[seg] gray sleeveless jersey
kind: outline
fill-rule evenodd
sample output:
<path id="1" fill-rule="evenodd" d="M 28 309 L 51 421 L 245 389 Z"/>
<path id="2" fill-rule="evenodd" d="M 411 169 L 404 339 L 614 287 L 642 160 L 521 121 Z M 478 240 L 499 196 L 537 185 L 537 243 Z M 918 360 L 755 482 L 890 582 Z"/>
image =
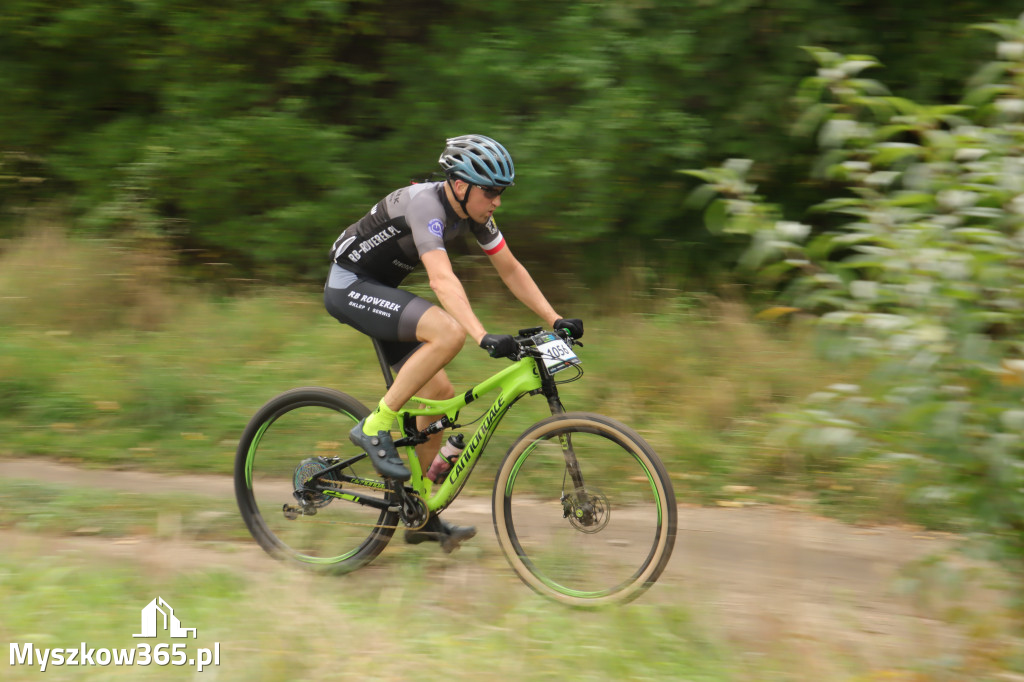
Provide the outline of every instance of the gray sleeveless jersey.
<path id="1" fill-rule="evenodd" d="M 346 229 L 336 241 L 331 250 L 331 259 L 343 268 L 369 277 L 389 286 L 397 286 L 419 263 L 423 254 L 436 249 L 445 249 L 445 243 L 469 230 L 486 253 L 494 254 L 504 246 L 504 239 L 492 219 L 483 224 L 467 219 L 460 219 L 444 197 L 444 182 L 414 184 L 396 190 L 379 202 L 361 219 Z"/>

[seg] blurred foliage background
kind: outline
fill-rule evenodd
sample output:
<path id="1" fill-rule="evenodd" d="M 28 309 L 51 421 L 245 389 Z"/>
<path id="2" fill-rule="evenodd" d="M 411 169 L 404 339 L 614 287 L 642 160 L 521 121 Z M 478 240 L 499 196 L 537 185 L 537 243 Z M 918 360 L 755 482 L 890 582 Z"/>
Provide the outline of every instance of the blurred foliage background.
<path id="1" fill-rule="evenodd" d="M 798 47 L 813 44 L 879 58 L 891 89 L 906 97 L 942 102 L 959 100 L 964 82 L 991 52 L 985 37 L 966 28 L 973 22 L 1014 15 L 1020 8 L 1007 0 L 967 0 L 916 8 L 863 0 L 594 2 L 516 0 L 492 2 L 325 1 L 199 3 L 188 0 L 11 0 L 0 7 L 0 176 L 0 235 L 18 235 L 24 207 L 57 202 L 80 232 L 108 236 L 141 230 L 166 236 L 186 261 L 230 263 L 216 274 L 281 280 L 322 277 L 326 244 L 386 191 L 435 169 L 444 137 L 471 131 L 492 135 L 508 145 L 521 172 L 502 210 L 516 250 L 533 259 L 547 258 L 587 279 L 616 270 L 631 253 L 696 286 L 721 278 L 737 254 L 733 240 L 711 237 L 682 200 L 691 180 L 676 172 L 735 156 L 756 160 L 756 177 L 792 213 L 820 199 L 824 187 L 805 178 L 813 147 L 788 133 L 795 115 L 792 94 L 813 63 Z"/>

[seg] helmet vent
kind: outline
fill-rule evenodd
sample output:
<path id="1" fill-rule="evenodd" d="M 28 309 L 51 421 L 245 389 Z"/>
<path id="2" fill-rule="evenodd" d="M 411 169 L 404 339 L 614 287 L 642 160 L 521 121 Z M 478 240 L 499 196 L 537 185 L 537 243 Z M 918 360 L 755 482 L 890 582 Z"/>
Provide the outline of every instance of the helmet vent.
<path id="1" fill-rule="evenodd" d="M 488 137 L 480 135 L 466 135 L 448 139 L 446 148 L 439 158 L 439 164 L 448 176 L 457 178 L 473 184 L 488 186 L 509 186 L 514 184 L 514 166 L 508 151 L 499 143 Z"/>

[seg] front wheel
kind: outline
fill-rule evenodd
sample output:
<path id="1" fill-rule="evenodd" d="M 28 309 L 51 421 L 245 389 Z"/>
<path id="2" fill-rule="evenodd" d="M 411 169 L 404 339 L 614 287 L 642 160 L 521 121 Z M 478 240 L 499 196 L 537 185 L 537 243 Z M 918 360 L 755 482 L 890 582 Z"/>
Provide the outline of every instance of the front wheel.
<path id="1" fill-rule="evenodd" d="M 351 396 L 326 388 L 310 387 L 290 390 L 270 400 L 253 416 L 240 439 L 235 462 L 235 491 L 240 512 L 253 537 L 268 553 L 312 568 L 343 573 L 367 564 L 383 550 L 394 533 L 399 514 L 388 510 L 389 503 L 374 506 L 355 501 L 373 498 L 388 503 L 393 495 L 360 450 L 348 442 L 349 430 L 370 412 L 367 408 Z"/>
<path id="2" fill-rule="evenodd" d="M 591 606 L 632 601 L 654 583 L 666 568 L 675 543 L 677 512 L 674 493 L 665 467 L 648 443 L 636 432 L 613 419 L 592 413 L 577 412 L 557 415 L 537 423 L 525 431 L 507 452 L 497 474 L 493 498 L 493 519 L 499 543 L 517 575 L 536 592 L 569 605 Z"/>

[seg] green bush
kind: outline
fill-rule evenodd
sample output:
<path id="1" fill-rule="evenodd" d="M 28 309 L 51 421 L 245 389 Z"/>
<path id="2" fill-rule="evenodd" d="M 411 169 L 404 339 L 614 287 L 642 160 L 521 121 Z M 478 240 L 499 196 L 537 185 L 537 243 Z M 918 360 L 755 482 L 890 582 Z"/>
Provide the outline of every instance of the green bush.
<path id="1" fill-rule="evenodd" d="M 347 161 L 349 146 L 344 136 L 336 130 L 323 129 L 288 112 L 269 111 L 166 130 L 152 139 L 137 167 L 138 190 L 149 209 L 160 218 L 160 223 L 179 245 L 199 251 L 204 262 L 231 261 L 232 273 L 258 271 L 271 278 L 290 272 L 322 278 L 327 264 L 327 249 L 350 218 L 354 219 L 364 193 L 355 170 Z"/>
<path id="2" fill-rule="evenodd" d="M 870 358 L 877 369 L 865 385 L 819 393 L 783 420 L 778 441 L 804 454 L 812 471 L 837 472 L 854 462 L 875 464 L 882 477 L 898 479 L 900 503 L 912 518 L 934 525 L 983 534 L 1009 566 L 1024 576 L 1024 345 L 1024 185 L 1020 150 L 1024 144 L 1024 85 L 1016 75 L 1024 71 L 1024 17 L 981 26 L 1001 37 L 996 60 L 982 68 L 970 82 L 962 104 L 926 106 L 893 96 L 878 82 L 864 78 L 860 73 L 878 64 L 872 57 L 842 55 L 823 49 L 810 49 L 820 68 L 799 90 L 805 113 L 799 126 L 816 136 L 823 152 L 817 169 L 840 189 L 839 196 L 816 207 L 835 227 L 823 230 L 783 220 L 778 209 L 759 198 L 745 176 L 750 164 L 735 162 L 696 173 L 715 195 L 707 210 L 708 223 L 722 230 L 751 236 L 746 262 L 769 284 L 782 287 L 787 304 L 816 314 L 831 340 L 849 355 Z"/>

